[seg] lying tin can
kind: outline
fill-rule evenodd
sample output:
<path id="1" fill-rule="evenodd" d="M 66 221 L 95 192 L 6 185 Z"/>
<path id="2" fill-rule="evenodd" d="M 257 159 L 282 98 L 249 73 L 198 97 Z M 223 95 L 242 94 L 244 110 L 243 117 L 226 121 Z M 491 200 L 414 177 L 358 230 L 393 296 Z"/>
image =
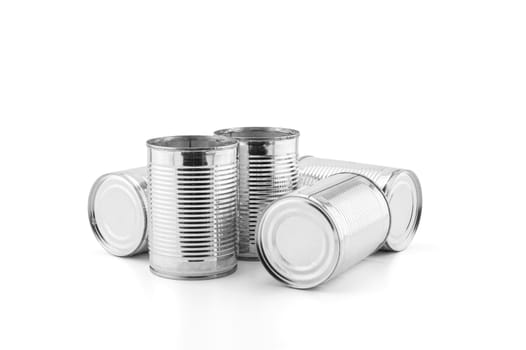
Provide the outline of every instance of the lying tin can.
<path id="1" fill-rule="evenodd" d="M 239 223 L 238 258 L 244 260 L 258 260 L 255 237 L 257 222 L 263 210 L 275 200 L 297 188 L 298 182 L 298 174 L 297 165 L 299 132 L 291 129 L 264 127 L 244 127 L 216 131 L 215 134 L 233 138 L 239 141 L 240 184 L 239 197 Z"/>
<path id="2" fill-rule="evenodd" d="M 377 250 L 385 242 L 390 224 L 390 212 L 385 196 L 375 184 L 365 177 L 349 173 L 340 173 L 317 182 L 312 186 L 302 188 L 276 201 L 265 210 L 258 225 L 257 236 L 257 247 L 262 262 L 270 274 L 278 280 L 294 288 L 303 289 L 313 288 L 338 275 Z"/>
<path id="3" fill-rule="evenodd" d="M 90 224 L 95 236 L 100 243 L 110 254 L 123 257 L 139 254 L 147 251 L 147 191 L 146 168 L 142 167 L 103 175 L 96 180 L 91 189 L 88 202 L 88 212 Z"/>
<path id="4" fill-rule="evenodd" d="M 224 276 L 236 270 L 237 207 L 238 167 L 237 158 L 238 146 L 235 140 L 218 136 L 176 136 L 158 138 L 147 141 L 148 153 L 149 223 L 149 244 L 150 266 L 152 272 L 162 277 L 178 279 L 204 279 Z"/>
<path id="5" fill-rule="evenodd" d="M 401 251 L 406 249 L 412 241 L 420 222 L 422 207 L 422 190 L 416 174 L 409 170 L 342 161 L 305 156 L 300 158 L 299 164 L 300 182 L 301 186 L 311 185 L 319 180 L 340 172 L 350 172 L 362 175 L 373 181 L 384 193 L 390 206 L 391 216 L 391 228 L 387 240 L 381 249 L 389 251 Z"/>

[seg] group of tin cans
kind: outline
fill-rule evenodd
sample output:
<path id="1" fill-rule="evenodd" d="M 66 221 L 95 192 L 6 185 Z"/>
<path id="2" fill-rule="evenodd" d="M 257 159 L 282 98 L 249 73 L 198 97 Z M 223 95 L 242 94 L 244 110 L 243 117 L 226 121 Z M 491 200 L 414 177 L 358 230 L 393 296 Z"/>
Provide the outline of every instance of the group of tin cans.
<path id="1" fill-rule="evenodd" d="M 412 240 L 419 223 L 422 206 L 422 193 L 418 178 L 413 171 L 305 156 L 298 158 L 299 132 L 292 129 L 261 127 L 242 127 L 215 131 L 214 136 L 175 136 L 147 140 L 148 166 L 103 175 L 95 181 L 90 193 L 88 208 L 90 224 L 97 239 L 108 252 L 116 256 L 126 257 L 148 252 L 151 271 L 158 276 L 175 279 L 205 279 L 225 276 L 236 271 L 238 260 L 260 261 L 271 275 L 288 286 L 301 289 L 313 288 L 336 276 L 380 249 L 396 252 L 406 249 Z"/>

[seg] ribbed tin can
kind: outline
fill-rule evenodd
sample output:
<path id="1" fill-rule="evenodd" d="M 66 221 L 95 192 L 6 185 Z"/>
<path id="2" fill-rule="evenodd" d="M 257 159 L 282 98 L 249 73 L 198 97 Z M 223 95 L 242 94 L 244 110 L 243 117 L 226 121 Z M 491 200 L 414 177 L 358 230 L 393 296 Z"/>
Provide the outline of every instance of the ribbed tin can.
<path id="1" fill-rule="evenodd" d="M 239 141 L 240 184 L 239 195 L 239 223 L 238 258 L 244 260 L 258 260 L 255 237 L 257 223 L 261 214 L 266 207 L 275 200 L 297 188 L 298 182 L 298 172 L 297 165 L 299 132 L 292 129 L 265 127 L 242 127 L 215 131 L 215 134 L 233 138 Z"/>
<path id="2" fill-rule="evenodd" d="M 218 136 L 176 136 L 152 139 L 147 142 L 148 150 L 149 228 L 149 244 L 150 266 L 152 272 L 162 277 L 177 279 L 202 279 L 220 277 L 234 272 L 237 266 L 236 255 L 237 222 L 238 146 L 235 140 Z"/>
<path id="3" fill-rule="evenodd" d="M 401 251 L 406 249 L 410 244 L 416 232 L 420 221 L 422 208 L 422 192 L 420 183 L 415 173 L 409 170 L 392 168 L 388 167 L 312 157 L 313 156 L 305 156 L 300 158 L 299 164 L 300 182 L 301 186 L 311 185 L 319 180 L 340 172 L 350 172 L 362 175 L 373 181 L 384 193 L 390 206 L 391 216 L 391 228 L 387 240 L 381 249 L 389 251 Z"/>
<path id="4" fill-rule="evenodd" d="M 90 225 L 95 236 L 100 243 L 110 254 L 123 257 L 136 255 L 147 251 L 147 189 L 146 168 L 144 167 L 105 174 L 99 177 L 92 186 L 88 201 L 88 213 Z"/>
<path id="5" fill-rule="evenodd" d="M 388 204 L 381 190 L 370 180 L 360 175 L 348 173 L 340 173 L 317 182 L 312 186 L 302 188 L 276 201 L 265 210 L 258 225 L 257 238 L 257 246 L 262 262 L 270 274 L 278 280 L 294 288 L 305 289 L 316 287 L 349 268 L 377 250 L 384 242 L 387 236 L 390 224 L 390 214 Z"/>

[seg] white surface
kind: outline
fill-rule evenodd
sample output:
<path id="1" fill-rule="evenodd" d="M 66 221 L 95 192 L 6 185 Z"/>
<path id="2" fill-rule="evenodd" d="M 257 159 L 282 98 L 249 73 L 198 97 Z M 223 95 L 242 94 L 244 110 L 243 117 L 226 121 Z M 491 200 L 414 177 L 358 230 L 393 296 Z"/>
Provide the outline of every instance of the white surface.
<path id="1" fill-rule="evenodd" d="M 0 2 L 0 83 L 2 214 L 1 287 L 0 292 L 0 348 L 98 349 L 103 348 L 182 349 L 377 348 L 430 349 L 461 348 L 524 348 L 525 283 L 524 166 L 526 99 L 526 14 L 524 1 L 322 1 L 87 1 L 7 1 Z M 146 258 L 120 259 L 107 255 L 89 229 L 86 206 L 90 185 L 102 173 L 143 165 L 146 157 L 145 139 L 172 134 L 209 133 L 220 127 L 262 125 L 294 127 L 302 131 L 300 153 L 410 168 L 420 176 L 424 194 L 423 218 L 414 243 L 405 253 L 374 255 L 338 279 L 315 291 L 299 291 L 286 288 L 271 279 L 258 263 L 241 263 L 237 274 L 215 281 L 183 282 L 160 279 L 149 273 Z"/>

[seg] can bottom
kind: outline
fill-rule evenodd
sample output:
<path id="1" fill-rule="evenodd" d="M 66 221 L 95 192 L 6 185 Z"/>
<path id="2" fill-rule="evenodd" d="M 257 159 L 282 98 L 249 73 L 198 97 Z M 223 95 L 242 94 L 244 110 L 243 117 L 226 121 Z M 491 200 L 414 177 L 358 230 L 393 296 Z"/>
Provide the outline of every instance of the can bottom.
<path id="1" fill-rule="evenodd" d="M 106 174 L 98 178 L 92 187 L 89 197 L 88 210 L 90 225 L 96 238 L 106 251 L 114 256 L 125 257 L 136 255 L 147 251 L 147 202 L 142 180 L 134 177 L 130 170 L 126 172 Z M 146 169 L 138 169 L 142 176 Z"/>
<path id="2" fill-rule="evenodd" d="M 300 194 L 290 194 L 273 202 L 264 212 L 258 225 L 257 246 L 264 267 L 274 278 L 290 287 L 298 289 L 310 289 L 322 284 L 331 278 L 337 269 L 341 253 L 341 240 L 339 231 L 325 206 L 314 198 L 304 196 Z"/>
<path id="3" fill-rule="evenodd" d="M 217 273 L 208 275 L 196 276 L 175 275 L 171 274 L 163 273 L 156 270 L 152 267 L 150 265 L 150 271 L 156 276 L 168 279 L 179 280 L 206 280 L 224 277 L 234 273 L 237 269 L 237 265 L 231 269 L 224 272 Z"/>
<path id="4" fill-rule="evenodd" d="M 386 241 L 381 249 L 385 251 L 398 252 L 402 251 L 408 248 L 414 237 L 420 221 L 422 206 L 422 190 L 417 176 L 412 172 L 408 170 L 399 170 L 394 173 L 384 188 L 384 192 L 390 208 L 391 216 L 391 226 Z"/>

